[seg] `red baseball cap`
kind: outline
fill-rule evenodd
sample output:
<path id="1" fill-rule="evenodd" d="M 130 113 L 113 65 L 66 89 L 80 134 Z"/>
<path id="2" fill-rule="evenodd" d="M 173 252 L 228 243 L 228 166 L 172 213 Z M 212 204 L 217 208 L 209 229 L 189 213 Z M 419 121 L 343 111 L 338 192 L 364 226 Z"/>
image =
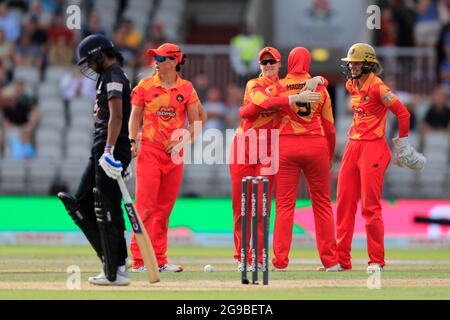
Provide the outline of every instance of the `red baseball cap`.
<path id="1" fill-rule="evenodd" d="M 259 61 L 261 61 L 264 54 L 268 53 L 278 62 L 282 61 L 281 60 L 281 55 L 279 51 L 275 48 L 271 47 L 265 47 L 259 52 L 258 57 Z"/>
<path id="2" fill-rule="evenodd" d="M 177 61 L 181 63 L 183 55 L 182 53 L 179 46 L 175 44 L 169 43 L 164 43 L 156 49 L 153 49 L 147 50 L 147 54 L 151 57 L 158 56 L 171 57 L 176 58 Z"/>

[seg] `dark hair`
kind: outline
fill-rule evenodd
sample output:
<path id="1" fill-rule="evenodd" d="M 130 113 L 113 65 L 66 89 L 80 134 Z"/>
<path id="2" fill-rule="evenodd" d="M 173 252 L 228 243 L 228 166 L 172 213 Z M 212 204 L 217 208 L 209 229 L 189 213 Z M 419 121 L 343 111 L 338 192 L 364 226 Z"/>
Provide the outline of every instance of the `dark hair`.
<path id="1" fill-rule="evenodd" d="M 124 59 L 122 55 L 119 51 L 114 48 L 103 49 L 104 54 L 110 59 L 116 59 L 122 67 L 124 64 Z"/>
<path id="2" fill-rule="evenodd" d="M 182 54 L 182 58 L 181 62 L 179 62 L 176 66 L 176 72 L 180 72 L 181 70 L 181 66 L 185 64 L 186 60 L 186 56 L 187 58 L 186 54 Z"/>

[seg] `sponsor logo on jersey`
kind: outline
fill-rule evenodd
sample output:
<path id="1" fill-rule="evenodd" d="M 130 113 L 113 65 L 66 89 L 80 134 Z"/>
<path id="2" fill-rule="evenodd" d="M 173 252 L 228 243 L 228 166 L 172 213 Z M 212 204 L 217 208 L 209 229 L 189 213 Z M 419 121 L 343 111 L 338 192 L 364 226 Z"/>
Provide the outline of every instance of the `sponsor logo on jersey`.
<path id="1" fill-rule="evenodd" d="M 161 107 L 157 112 L 157 116 L 161 118 L 162 120 L 167 121 L 175 117 L 176 115 L 175 109 L 172 107 Z"/>

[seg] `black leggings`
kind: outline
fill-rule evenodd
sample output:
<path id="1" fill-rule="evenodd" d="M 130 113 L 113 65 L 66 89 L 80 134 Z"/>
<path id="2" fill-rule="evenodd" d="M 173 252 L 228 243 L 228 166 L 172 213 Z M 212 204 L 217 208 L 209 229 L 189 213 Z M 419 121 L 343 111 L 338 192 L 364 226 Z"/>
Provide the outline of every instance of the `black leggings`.
<path id="1" fill-rule="evenodd" d="M 95 137 L 93 146 L 91 150 L 91 156 L 81 179 L 76 195 L 79 204 L 83 212 L 95 219 L 94 202 L 93 188 L 96 187 L 109 199 L 112 204 L 115 224 L 118 229 L 121 238 L 119 241 L 119 247 L 112 250 L 117 253 L 117 257 L 119 265 L 124 265 L 127 257 L 127 247 L 125 237 L 125 225 L 121 203 L 122 195 L 117 182 L 113 179 L 109 178 L 99 164 L 99 160 L 103 153 L 106 142 L 106 137 Z M 115 159 L 121 161 L 123 166 L 123 171 L 127 168 L 131 160 L 130 144 L 128 138 L 129 137 L 119 136 L 114 151 L 114 155 Z"/>

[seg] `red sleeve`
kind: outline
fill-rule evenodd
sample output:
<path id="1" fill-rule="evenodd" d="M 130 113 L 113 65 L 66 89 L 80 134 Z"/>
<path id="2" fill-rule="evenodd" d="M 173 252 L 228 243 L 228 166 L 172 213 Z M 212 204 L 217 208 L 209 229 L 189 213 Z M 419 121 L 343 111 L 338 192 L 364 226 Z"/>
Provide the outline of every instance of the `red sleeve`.
<path id="1" fill-rule="evenodd" d="M 322 122 L 324 133 L 328 143 L 330 158 L 330 160 L 333 159 L 335 151 L 336 137 L 333 114 L 332 113 L 332 109 L 331 100 L 328 91 L 323 87 L 322 91 L 325 97 L 322 107 Z"/>
<path id="2" fill-rule="evenodd" d="M 327 121 L 324 121 L 323 124 L 324 132 L 328 143 L 330 158 L 330 160 L 334 158 L 336 139 L 335 128 L 333 124 Z"/>
<path id="3" fill-rule="evenodd" d="M 131 95 L 131 105 L 137 106 L 139 107 L 143 107 L 145 106 L 144 95 L 144 90 L 139 84 L 132 90 Z"/>
<path id="4" fill-rule="evenodd" d="M 398 123 L 399 131 L 399 138 L 406 137 L 409 135 L 410 121 L 410 114 L 406 107 L 398 100 L 390 106 L 390 110 L 396 115 Z"/>
<path id="5" fill-rule="evenodd" d="M 264 110 L 264 109 L 252 103 L 247 103 L 249 104 L 244 105 L 239 108 L 239 114 L 241 118 L 249 118 L 255 115 Z"/>
<path id="6" fill-rule="evenodd" d="M 407 137 L 409 133 L 410 119 L 410 114 L 406 107 L 399 101 L 397 97 L 385 84 L 381 84 L 379 88 L 380 97 L 382 104 L 386 107 L 390 109 L 397 118 L 399 130 L 399 138 Z"/>

